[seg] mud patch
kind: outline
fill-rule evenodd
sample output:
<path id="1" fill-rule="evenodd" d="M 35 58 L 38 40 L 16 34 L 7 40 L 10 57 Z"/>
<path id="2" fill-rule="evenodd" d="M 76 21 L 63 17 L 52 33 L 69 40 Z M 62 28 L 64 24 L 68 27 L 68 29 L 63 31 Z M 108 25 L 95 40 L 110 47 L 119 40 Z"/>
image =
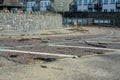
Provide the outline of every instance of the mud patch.
<path id="1" fill-rule="evenodd" d="M 54 58 L 43 58 L 37 57 L 39 58 L 32 58 L 35 60 L 41 60 L 45 62 L 49 62 L 56 61 L 56 59 Z"/>

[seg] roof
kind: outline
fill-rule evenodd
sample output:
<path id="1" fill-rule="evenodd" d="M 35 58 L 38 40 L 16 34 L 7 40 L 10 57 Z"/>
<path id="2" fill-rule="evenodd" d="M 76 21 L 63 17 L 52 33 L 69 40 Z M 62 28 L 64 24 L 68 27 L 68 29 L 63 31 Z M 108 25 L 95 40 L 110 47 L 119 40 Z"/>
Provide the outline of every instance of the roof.
<path id="1" fill-rule="evenodd" d="M 0 6 L 12 6 L 19 7 L 17 6 L 21 7 L 22 5 L 17 1 L 19 0 L 0 0 Z"/>

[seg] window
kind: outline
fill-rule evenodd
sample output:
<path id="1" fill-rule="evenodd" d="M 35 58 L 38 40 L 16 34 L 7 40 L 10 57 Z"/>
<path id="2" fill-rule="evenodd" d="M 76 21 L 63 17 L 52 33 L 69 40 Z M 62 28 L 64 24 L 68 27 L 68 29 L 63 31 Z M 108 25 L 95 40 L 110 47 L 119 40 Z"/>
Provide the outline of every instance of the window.
<path id="1" fill-rule="evenodd" d="M 109 10 L 112 12 L 114 12 L 114 9 Z"/>
<path id="2" fill-rule="evenodd" d="M 82 4 L 82 0 L 79 0 L 78 4 L 79 2 L 80 6 Z"/>
<path id="3" fill-rule="evenodd" d="M 92 0 L 89 0 L 89 3 L 92 3 Z"/>
<path id="4" fill-rule="evenodd" d="M 27 3 L 27 7 L 29 7 L 29 3 Z"/>
<path id="5" fill-rule="evenodd" d="M 34 5 L 34 3 L 31 3 L 32 8 Z"/>
<path id="6" fill-rule="evenodd" d="M 120 3 L 120 0 L 117 0 L 118 3 Z"/>
<path id="7" fill-rule="evenodd" d="M 111 0 L 111 3 L 115 3 L 115 0 Z"/>
<path id="8" fill-rule="evenodd" d="M 120 9 L 117 9 L 116 12 L 120 12 Z"/>
<path id="9" fill-rule="evenodd" d="M 108 4 L 108 0 L 104 0 L 104 4 Z"/>
<path id="10" fill-rule="evenodd" d="M 48 5 L 50 5 L 50 2 L 48 2 Z"/>
<path id="11" fill-rule="evenodd" d="M 47 6 L 47 2 L 44 2 L 44 5 Z"/>
<path id="12" fill-rule="evenodd" d="M 43 3 L 41 2 L 40 6 L 43 7 Z"/>
<path id="13" fill-rule="evenodd" d="M 87 0 L 84 0 L 84 4 L 87 4 Z"/>
<path id="14" fill-rule="evenodd" d="M 104 12 L 107 12 L 107 9 L 104 9 Z"/>

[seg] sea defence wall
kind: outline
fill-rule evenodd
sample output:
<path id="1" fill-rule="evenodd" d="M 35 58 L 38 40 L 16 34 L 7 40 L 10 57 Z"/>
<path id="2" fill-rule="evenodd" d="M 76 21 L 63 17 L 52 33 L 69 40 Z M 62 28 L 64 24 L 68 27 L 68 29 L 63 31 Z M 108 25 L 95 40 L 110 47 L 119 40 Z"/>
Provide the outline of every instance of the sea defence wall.
<path id="1" fill-rule="evenodd" d="M 62 18 L 60 14 L 45 13 L 35 12 L 27 12 L 21 13 L 5 12 L 0 12 L 0 30 L 20 30 L 18 31 L 23 30 L 29 31 L 32 30 L 42 30 L 57 29 L 62 28 Z"/>
<path id="2" fill-rule="evenodd" d="M 84 24 L 85 23 L 87 25 L 96 25 L 107 26 L 116 27 L 114 26 L 120 27 L 120 12 L 64 12 L 64 15 L 61 11 L 61 13 L 64 17 L 65 21 L 66 24 L 66 22 L 72 24 L 73 24 L 73 22 L 76 18 L 78 23 L 79 24 Z"/>

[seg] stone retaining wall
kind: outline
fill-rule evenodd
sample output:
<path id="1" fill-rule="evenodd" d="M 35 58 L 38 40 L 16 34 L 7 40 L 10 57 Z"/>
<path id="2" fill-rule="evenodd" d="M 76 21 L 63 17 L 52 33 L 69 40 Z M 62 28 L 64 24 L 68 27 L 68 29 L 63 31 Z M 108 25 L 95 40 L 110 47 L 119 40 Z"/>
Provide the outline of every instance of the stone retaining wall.
<path id="1" fill-rule="evenodd" d="M 14 13 L 6 12 L 8 13 L 4 12 L 0 12 L 0 30 L 40 30 L 53 29 L 57 29 L 62 28 L 62 19 L 61 15 L 57 14 L 47 13 L 40 13 L 38 12 L 34 13 L 36 12 L 32 13 Z"/>

